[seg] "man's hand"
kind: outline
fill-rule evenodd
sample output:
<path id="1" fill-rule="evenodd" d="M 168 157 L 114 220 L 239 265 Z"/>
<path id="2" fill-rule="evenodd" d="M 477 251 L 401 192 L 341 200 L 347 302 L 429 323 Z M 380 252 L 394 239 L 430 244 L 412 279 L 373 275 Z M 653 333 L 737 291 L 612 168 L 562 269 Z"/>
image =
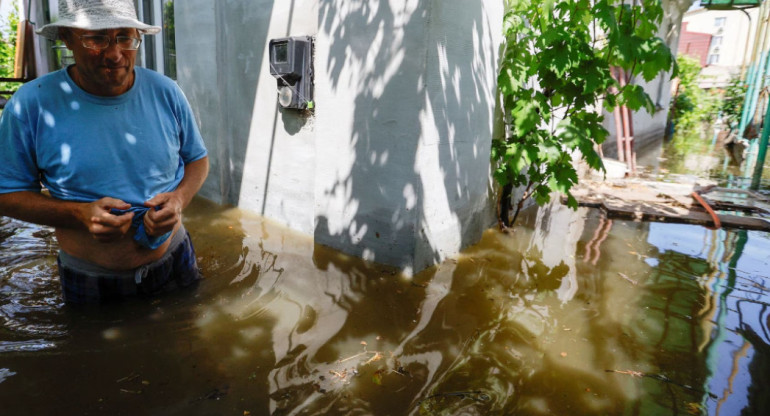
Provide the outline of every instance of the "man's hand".
<path id="1" fill-rule="evenodd" d="M 111 211 L 112 209 L 123 210 L 130 208 L 130 204 L 118 199 L 106 197 L 90 203 L 84 204 L 82 209 L 81 220 L 93 237 L 100 242 L 111 242 L 123 238 L 126 234 L 129 231 L 134 213 L 130 212 L 120 215 L 114 215 Z"/>
<path id="2" fill-rule="evenodd" d="M 181 215 L 184 203 L 180 197 L 174 192 L 159 194 L 144 203 L 146 207 L 150 208 L 144 216 L 144 224 L 146 232 L 149 236 L 159 236 L 173 230 L 177 223 L 181 222 Z"/>

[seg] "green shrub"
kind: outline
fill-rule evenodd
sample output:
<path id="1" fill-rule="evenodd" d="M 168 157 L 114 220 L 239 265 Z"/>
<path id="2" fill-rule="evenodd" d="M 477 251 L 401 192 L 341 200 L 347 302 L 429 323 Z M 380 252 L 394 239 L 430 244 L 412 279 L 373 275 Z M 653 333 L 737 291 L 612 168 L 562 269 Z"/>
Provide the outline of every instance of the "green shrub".
<path id="1" fill-rule="evenodd" d="M 657 0 L 643 0 L 632 4 L 618 0 L 506 0 L 506 13 L 504 23 L 505 45 L 498 82 L 506 117 L 506 137 L 494 140 L 492 146 L 492 159 L 495 166 L 494 177 L 500 187 L 498 214 L 500 226 L 506 228 L 512 225 L 528 198 L 541 205 L 548 202 L 554 191 L 566 196 L 569 207 L 577 208 L 577 202 L 569 190 L 579 181 L 572 154 L 578 153 L 590 168 L 602 170 L 603 164 L 596 149 L 609 134 L 603 126 L 600 102 L 609 111 L 622 104 L 635 111 L 644 108 L 653 113 L 654 104 L 641 85 L 630 83 L 622 85 L 611 76 L 613 68 L 623 68 L 631 79 L 640 76 L 649 82 L 662 72 L 674 69 L 674 58 L 663 40 L 656 35 L 663 16 L 663 9 Z M 522 188 L 523 196 L 511 206 L 513 188 Z"/>
<path id="2" fill-rule="evenodd" d="M 677 130 L 681 132 L 703 127 L 706 124 L 715 121 L 716 117 L 724 106 L 721 92 L 715 89 L 709 91 L 705 90 L 698 85 L 700 78 L 701 67 L 698 60 L 684 55 L 680 55 L 676 58 L 679 69 L 679 85 L 672 99 L 671 108 L 671 119 Z M 738 110 L 738 118 L 740 115 L 740 110 Z"/>
<path id="3" fill-rule="evenodd" d="M 15 57 L 16 48 L 17 28 L 19 21 L 18 5 L 14 2 L 14 7 L 5 22 L 0 22 L 0 77 L 5 77 L 7 78 L 14 77 Z M 19 87 L 21 83 L 5 82 L 0 82 L 0 91 L 16 91 Z"/>

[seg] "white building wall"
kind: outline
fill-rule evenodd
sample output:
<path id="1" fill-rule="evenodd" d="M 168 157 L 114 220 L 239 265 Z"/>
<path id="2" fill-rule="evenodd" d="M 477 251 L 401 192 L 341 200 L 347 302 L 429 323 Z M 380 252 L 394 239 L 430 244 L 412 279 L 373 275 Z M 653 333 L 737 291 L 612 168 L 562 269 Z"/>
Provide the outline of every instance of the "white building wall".
<path id="1" fill-rule="evenodd" d="M 392 0 L 372 1 L 314 0 L 271 1 L 237 0 L 221 2 L 191 0 L 175 3 L 179 82 L 199 117 L 212 161 L 212 172 L 202 191 L 203 196 L 261 214 L 314 237 L 315 241 L 377 262 L 398 266 L 407 271 L 418 271 L 476 241 L 493 218 L 489 195 L 490 150 L 496 107 L 496 69 L 502 34 L 503 4 L 498 0 Z M 276 80 L 268 73 L 268 40 L 291 35 L 315 35 L 315 114 L 278 109 Z"/>
<path id="2" fill-rule="evenodd" d="M 313 202 L 316 155 L 315 150 L 318 137 L 313 126 L 316 119 L 309 113 L 283 109 L 277 104 L 277 82 L 268 69 L 269 51 L 264 46 L 251 119 L 240 191 L 239 207 L 258 213 L 266 217 L 275 219 L 291 228 L 310 235 L 314 228 Z M 314 36 L 317 32 L 318 12 L 318 2 L 314 0 L 273 1 L 265 41 L 276 38 L 304 35 Z M 247 71 L 254 71 L 258 68 L 243 68 Z M 249 42 L 259 40 L 247 37 Z"/>
<path id="3" fill-rule="evenodd" d="M 709 55 L 718 55 L 718 62 L 709 64 L 702 69 L 700 86 L 704 88 L 720 87 L 727 85 L 732 77 L 740 76 L 752 60 L 754 45 L 754 36 L 758 24 L 759 7 L 743 10 L 708 10 L 704 8 L 697 9 L 687 12 L 683 18 L 683 22 L 688 22 L 688 31 L 712 34 L 712 44 L 709 49 Z M 724 24 L 716 25 L 717 19 L 724 19 Z M 721 42 L 714 39 L 721 37 Z"/>
<path id="4" fill-rule="evenodd" d="M 318 159 L 316 179 L 316 241 L 380 262 L 397 265 L 407 270 L 419 270 L 476 241 L 482 230 L 492 223 L 489 199 L 489 156 L 495 107 L 497 53 L 501 40 L 502 3 L 495 1 L 418 1 L 392 0 L 388 2 L 365 2 L 325 1 L 321 4 L 316 71 L 327 80 L 317 82 L 318 104 L 316 126 L 318 134 L 317 151 Z"/>

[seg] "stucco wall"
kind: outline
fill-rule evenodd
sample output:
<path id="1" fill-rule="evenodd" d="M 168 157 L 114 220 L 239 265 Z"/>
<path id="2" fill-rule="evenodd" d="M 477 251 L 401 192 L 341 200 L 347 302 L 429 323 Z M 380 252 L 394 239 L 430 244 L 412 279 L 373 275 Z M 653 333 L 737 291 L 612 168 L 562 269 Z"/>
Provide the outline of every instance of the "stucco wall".
<path id="1" fill-rule="evenodd" d="M 477 240 L 482 230 L 491 223 L 488 194 L 489 158 L 495 103 L 497 53 L 501 38 L 502 5 L 499 1 L 462 0 L 408 1 L 393 0 L 380 2 L 321 1 L 316 68 L 318 80 L 316 199 L 316 241 L 378 262 L 397 265 L 408 270 L 419 270 Z"/>
<path id="2" fill-rule="evenodd" d="M 314 236 L 315 241 L 372 260 L 415 272 L 476 241 L 493 219 L 489 196 L 489 152 L 493 129 L 498 51 L 501 40 L 502 4 L 499 0 L 396 0 L 384 1 L 305 0 L 279 1 L 232 0 L 224 2 L 192 0 L 177 3 L 176 20 L 179 82 L 199 117 L 212 160 L 212 172 L 201 194 L 218 202 L 237 205 Z M 269 39 L 291 35 L 315 35 L 315 114 L 279 109 L 276 100 L 276 84 L 267 67 Z"/>
<path id="3" fill-rule="evenodd" d="M 277 1 L 269 0 L 238 0 L 218 2 L 207 0 L 191 0 L 176 3 L 178 79 L 201 123 L 201 129 L 209 149 L 212 166 L 211 173 L 200 194 L 219 203 L 231 204 L 275 219 L 302 232 L 311 233 L 313 229 L 313 166 L 315 161 L 312 119 L 290 110 L 280 110 L 277 105 L 276 80 L 269 74 L 267 45 L 270 39 L 301 34 L 314 35 L 317 31 L 317 2 L 310 0 Z"/>
<path id="4" fill-rule="evenodd" d="M 315 165 L 318 160 L 315 149 L 318 138 L 313 127 L 315 119 L 310 113 L 281 109 L 277 103 L 277 81 L 269 72 L 267 44 L 270 39 L 303 35 L 316 36 L 318 20 L 318 2 L 314 0 L 294 0 L 290 1 L 264 1 L 272 7 L 255 8 L 267 17 L 260 22 L 266 28 L 266 37 L 246 40 L 252 42 L 264 42 L 260 67 L 249 70 L 260 70 L 253 107 L 250 117 L 249 140 L 240 188 L 240 207 L 273 219 L 305 234 L 311 234 L 313 229 L 313 205 Z M 255 7 L 247 0 L 248 7 Z"/>

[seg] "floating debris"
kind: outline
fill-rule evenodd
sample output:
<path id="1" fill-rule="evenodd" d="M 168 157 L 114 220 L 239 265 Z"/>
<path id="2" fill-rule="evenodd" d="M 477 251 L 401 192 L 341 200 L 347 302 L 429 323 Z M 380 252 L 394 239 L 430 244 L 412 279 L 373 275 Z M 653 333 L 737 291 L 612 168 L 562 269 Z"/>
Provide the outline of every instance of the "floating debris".
<path id="1" fill-rule="evenodd" d="M 710 392 L 705 391 L 685 384 L 678 383 L 661 374 L 650 374 L 632 370 L 615 370 L 607 369 L 606 372 L 622 374 L 629 375 L 633 377 L 645 377 L 661 381 L 701 394 L 706 394 L 713 399 L 717 399 L 718 396 Z"/>
<path id="2" fill-rule="evenodd" d="M 638 282 L 630 278 L 624 274 L 620 272 L 618 272 L 618 274 L 619 276 L 633 285 L 636 286 L 638 285 Z"/>
<path id="3" fill-rule="evenodd" d="M 117 383 L 129 382 L 137 379 L 140 378 L 140 375 L 132 372 L 132 373 L 125 377 L 116 380 L 116 384 Z"/>

